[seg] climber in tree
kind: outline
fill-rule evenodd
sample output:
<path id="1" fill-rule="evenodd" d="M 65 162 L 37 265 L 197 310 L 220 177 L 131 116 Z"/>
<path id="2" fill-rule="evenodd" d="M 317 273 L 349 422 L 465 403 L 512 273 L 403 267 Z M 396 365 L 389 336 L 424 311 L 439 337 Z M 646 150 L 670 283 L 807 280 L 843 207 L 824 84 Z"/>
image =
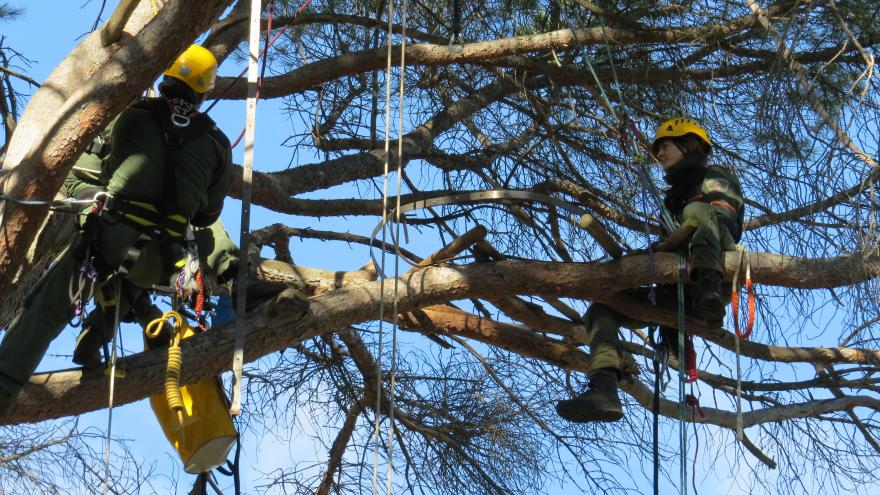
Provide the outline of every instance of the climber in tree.
<path id="1" fill-rule="evenodd" d="M 670 187 L 665 191 L 664 206 L 677 222 L 696 226 L 687 243 L 691 279 L 686 286 L 686 313 L 704 320 L 710 327 L 722 326 L 728 291 L 721 291 L 724 268 L 724 251 L 733 250 L 742 235 L 744 198 L 738 179 L 729 169 L 708 164 L 712 143 L 706 130 L 695 121 L 687 118 L 675 118 L 661 124 L 652 143 L 652 154 L 663 168 L 665 181 Z M 630 318 L 602 304 L 593 303 L 584 316 L 584 334 L 577 340 L 591 346 L 591 360 L 587 371 L 590 381 L 588 389 L 573 399 L 558 401 L 556 408 L 560 416 L 573 422 L 616 421 L 624 417 L 618 393 L 618 383 L 623 372 L 632 372 L 636 370 L 631 359 L 622 359 L 618 332 L 620 327 L 645 328 L 649 323 Z M 677 306 L 676 286 L 661 286 L 653 289 L 657 306 L 675 310 Z M 637 288 L 626 292 L 629 296 L 650 304 L 650 288 Z"/>
<path id="2" fill-rule="evenodd" d="M 108 194 L 86 219 L 79 239 L 64 252 L 26 300 L 23 311 L 10 325 L 0 347 L 0 414 L 5 414 L 41 360 L 49 345 L 71 318 L 75 301 L 87 299 L 93 280 L 95 300 L 105 314 L 116 314 L 112 309 L 118 304 L 120 315 L 126 315 L 131 307 L 144 302 L 145 290 L 157 285 L 167 285 L 184 255 L 184 245 L 190 227 L 208 227 L 217 221 L 232 180 L 231 148 L 227 138 L 207 115 L 198 111 L 216 76 L 217 62 L 212 53 L 204 47 L 192 44 L 165 72 L 159 87 L 160 97 L 139 100 L 121 113 L 113 126 L 106 154 L 96 149 L 100 163 L 100 173 L 96 181 Z M 78 357 L 79 361 L 91 359 L 84 348 Z M 229 256 L 216 266 L 232 264 L 236 260 Z M 73 190 L 71 196 L 88 192 Z"/>

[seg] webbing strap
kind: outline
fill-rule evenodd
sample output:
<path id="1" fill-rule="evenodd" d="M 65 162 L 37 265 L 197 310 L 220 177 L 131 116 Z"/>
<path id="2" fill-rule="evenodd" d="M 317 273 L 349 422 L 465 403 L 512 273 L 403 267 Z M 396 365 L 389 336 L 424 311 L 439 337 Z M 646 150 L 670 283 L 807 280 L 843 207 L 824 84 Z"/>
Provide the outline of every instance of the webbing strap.
<path id="1" fill-rule="evenodd" d="M 189 222 L 187 218 L 180 214 L 162 214 L 156 206 L 144 201 L 114 197 L 106 207 L 107 212 L 131 226 L 141 231 L 159 237 L 184 238 Z"/>
<path id="2" fill-rule="evenodd" d="M 255 134 L 256 113 L 258 82 L 257 84 L 261 11 L 262 3 L 257 0 L 251 0 L 249 31 L 249 49 L 246 110 L 245 143 L 244 158 L 242 169 L 242 181 L 241 196 L 242 200 L 240 234 L 238 275 L 236 285 L 236 294 L 237 308 L 235 322 L 235 339 L 232 366 L 233 373 L 232 384 L 232 399 L 230 407 L 230 414 L 235 417 L 241 413 L 244 340 L 245 326 L 244 316 L 246 305 L 246 286 L 248 275 L 248 246 L 250 239 L 250 216 Z"/>

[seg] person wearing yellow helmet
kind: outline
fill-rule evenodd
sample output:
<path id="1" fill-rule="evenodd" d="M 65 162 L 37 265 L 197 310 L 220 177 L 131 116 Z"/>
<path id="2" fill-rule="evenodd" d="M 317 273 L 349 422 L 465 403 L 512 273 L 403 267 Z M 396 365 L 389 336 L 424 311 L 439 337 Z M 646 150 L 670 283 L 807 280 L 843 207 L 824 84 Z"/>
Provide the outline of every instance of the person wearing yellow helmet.
<path id="1" fill-rule="evenodd" d="M 697 121 L 687 118 L 674 118 L 664 122 L 659 126 L 651 145 L 651 152 L 665 172 L 664 180 L 669 186 L 663 199 L 666 209 L 680 223 L 694 223 L 698 226 L 688 241 L 689 264 L 693 269 L 693 276 L 686 286 L 686 313 L 704 320 L 709 326 L 718 327 L 722 324 L 727 292 L 722 292 L 723 251 L 734 249 L 742 234 L 744 197 L 738 179 L 729 169 L 707 164 L 713 145 L 708 133 Z M 588 389 L 574 398 L 557 402 L 556 410 L 560 416 L 573 422 L 616 421 L 624 416 L 618 392 L 618 383 L 623 373 L 636 371 L 632 359 L 623 355 L 618 335 L 619 327 L 644 328 L 648 323 L 628 317 L 603 304 L 593 303 L 584 316 L 584 332 L 576 340 L 591 346 L 591 359 L 587 372 L 590 381 Z M 677 307 L 676 286 L 660 286 L 655 288 L 637 288 L 625 292 L 632 298 L 674 311 Z M 662 329 L 663 338 L 677 338 L 677 330 Z"/>
<path id="2" fill-rule="evenodd" d="M 216 59 L 211 51 L 199 45 L 192 45 L 181 54 L 162 75 L 177 79 L 183 82 L 199 95 L 204 95 L 213 88 L 217 72 L 218 64 Z"/>
<path id="3" fill-rule="evenodd" d="M 91 199 L 96 191 L 107 191 L 109 198 L 98 211 L 87 216 L 79 236 L 56 261 L 25 301 L 24 309 L 9 326 L 0 346 L 0 413 L 4 415 L 39 363 L 51 342 L 63 329 L 74 313 L 73 308 L 83 309 L 93 288 L 96 300 L 105 315 L 119 314 L 123 317 L 144 298 L 144 292 L 156 286 L 167 286 L 177 270 L 174 264 L 185 256 L 191 227 L 213 236 L 211 227 L 217 221 L 232 180 L 231 143 L 210 117 L 197 110 L 214 84 L 218 63 L 209 50 L 195 44 L 183 52 L 165 72 L 159 87 L 160 97 L 142 99 L 132 104 L 115 119 L 101 146 L 91 146 L 77 163 L 84 165 L 85 176 L 75 176 L 66 183 L 71 194 L 84 193 Z M 217 272 L 231 273 L 237 259 L 229 240 L 214 265 Z M 98 349 L 79 349 L 77 362 L 89 365 Z M 210 245 L 215 252 L 223 239 L 215 237 L 202 245 Z M 85 340 L 99 347 L 106 336 L 92 336 Z M 199 253 L 203 259 L 216 253 Z M 114 328 L 111 320 L 105 327 Z"/>

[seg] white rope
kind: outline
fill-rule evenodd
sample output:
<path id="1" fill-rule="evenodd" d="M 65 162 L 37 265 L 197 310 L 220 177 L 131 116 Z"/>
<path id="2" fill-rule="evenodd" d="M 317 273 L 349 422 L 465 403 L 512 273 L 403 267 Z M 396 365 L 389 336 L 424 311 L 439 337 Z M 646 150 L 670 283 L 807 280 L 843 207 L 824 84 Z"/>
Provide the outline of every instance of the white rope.
<path id="1" fill-rule="evenodd" d="M 397 336 L 398 326 L 396 318 L 398 313 L 400 264 L 399 245 L 401 221 L 402 156 L 403 152 L 404 100 L 405 81 L 404 77 L 405 61 L 407 10 L 407 1 L 403 0 L 401 7 L 401 37 L 399 83 L 399 111 L 397 149 L 397 188 L 395 214 L 395 233 L 394 237 L 395 259 L 394 288 L 393 292 L 392 313 L 394 319 L 392 325 L 392 344 L 389 395 L 389 422 L 386 482 L 386 494 L 392 494 L 394 433 L 395 393 L 398 343 Z"/>
<path id="2" fill-rule="evenodd" d="M 114 404 L 115 381 L 116 375 L 117 339 L 119 333 L 120 315 L 121 291 L 121 279 L 118 275 L 115 277 L 115 303 L 112 345 L 110 360 L 110 366 L 108 404 L 108 414 L 105 455 L 105 467 L 103 491 L 105 495 L 109 492 L 110 468 L 111 463 L 112 427 L 112 416 Z"/>
<path id="3" fill-rule="evenodd" d="M 236 286 L 236 315 L 235 319 L 236 333 L 233 360 L 232 402 L 230 408 L 230 414 L 235 416 L 241 413 L 243 353 L 245 328 L 246 288 L 248 273 L 248 250 L 250 223 L 251 189 L 254 149 L 258 68 L 261 10 L 261 1 L 251 0 L 249 35 L 248 92 L 246 107 L 246 121 L 242 189 L 242 203 L 238 270 Z"/>
<path id="4" fill-rule="evenodd" d="M 378 491 L 378 462 L 381 416 L 381 400 L 383 388 L 382 367 L 382 357 L 384 334 L 384 310 L 385 266 L 386 252 L 383 248 L 380 260 L 380 282 L 378 330 L 379 334 L 377 358 L 377 374 L 375 420 L 374 429 L 374 448 L 372 494 L 377 495 Z M 390 141 L 390 115 L 392 47 L 394 0 L 389 0 L 388 7 L 388 27 L 386 41 L 387 46 L 385 111 L 384 160 L 382 210 L 383 219 L 387 214 Z M 382 245 L 387 247 L 387 227 L 383 225 L 382 234 Z M 395 246 L 397 241 L 395 237 Z"/>
<path id="5" fill-rule="evenodd" d="M 736 437 L 738 441 L 743 442 L 743 428 L 741 398 L 741 362 L 740 339 L 738 335 L 734 335 L 735 339 L 736 365 L 736 408 L 737 412 L 736 417 Z M 732 281 L 732 290 L 738 292 L 739 288 L 738 281 L 740 272 L 745 254 L 745 248 L 741 245 L 737 245 L 737 249 L 740 253 L 739 261 L 737 265 L 737 269 L 734 273 Z M 738 318 L 738 314 L 734 314 L 732 318 Z M 748 280 L 749 273 L 745 276 Z"/>

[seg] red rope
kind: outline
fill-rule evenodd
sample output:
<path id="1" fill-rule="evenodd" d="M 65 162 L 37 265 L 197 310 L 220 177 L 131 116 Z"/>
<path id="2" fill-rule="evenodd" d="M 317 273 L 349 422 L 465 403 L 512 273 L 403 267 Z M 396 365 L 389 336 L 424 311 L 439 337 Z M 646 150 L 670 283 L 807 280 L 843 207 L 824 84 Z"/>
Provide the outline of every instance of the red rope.
<path id="1" fill-rule="evenodd" d="M 263 57 L 263 66 L 257 84 L 255 99 L 258 100 L 260 96 L 260 90 L 262 86 L 266 66 L 268 50 L 286 30 L 292 24 L 296 21 L 301 13 L 311 4 L 312 0 L 306 0 L 297 10 L 289 23 L 284 25 L 271 39 L 269 37 L 271 33 L 273 21 L 273 17 L 272 10 L 274 6 L 274 1 L 268 5 L 267 23 L 266 36 L 267 42 L 264 48 L 257 57 Z M 233 149 L 238 145 L 245 133 L 244 127 L 231 146 Z M 240 78 L 247 72 L 247 67 L 237 76 Z"/>
<path id="2" fill-rule="evenodd" d="M 697 379 L 696 354 L 693 339 L 693 334 L 686 334 L 685 351 L 685 366 L 686 372 L 685 383 L 694 383 Z"/>
<path id="3" fill-rule="evenodd" d="M 202 268 L 200 268 L 196 271 L 195 278 L 198 289 L 196 296 L 194 310 L 200 331 L 205 331 L 206 329 L 205 320 L 202 314 L 204 309 L 205 295 L 205 290 L 203 280 Z"/>

